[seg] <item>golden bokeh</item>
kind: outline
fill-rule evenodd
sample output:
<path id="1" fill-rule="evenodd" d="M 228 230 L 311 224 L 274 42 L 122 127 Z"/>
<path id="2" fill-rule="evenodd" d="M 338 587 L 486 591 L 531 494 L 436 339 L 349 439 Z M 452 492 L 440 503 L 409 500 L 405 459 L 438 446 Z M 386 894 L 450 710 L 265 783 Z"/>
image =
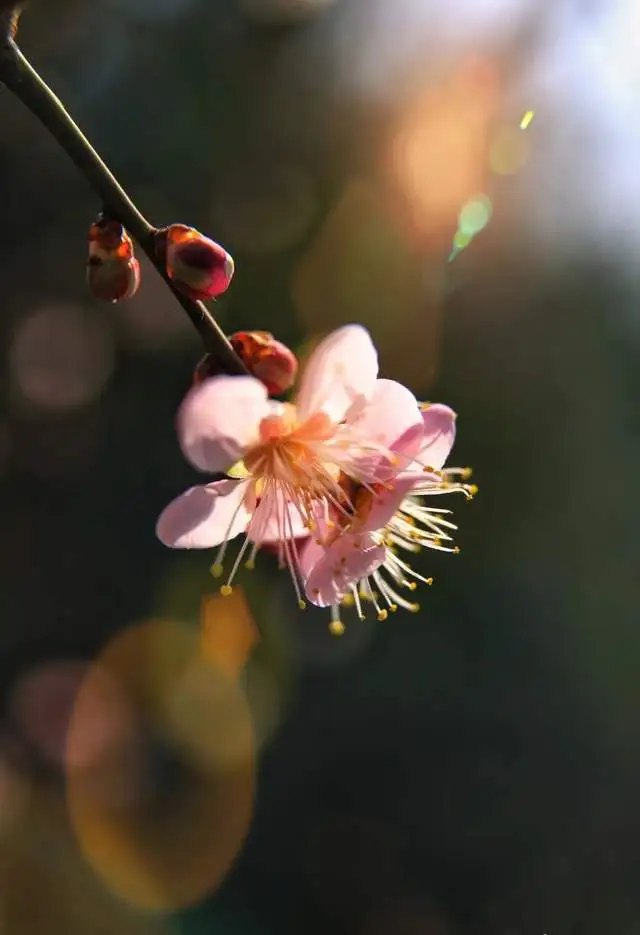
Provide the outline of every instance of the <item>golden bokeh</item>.
<path id="1" fill-rule="evenodd" d="M 235 586 L 231 595 L 224 597 L 219 593 L 203 597 L 201 605 L 201 639 L 202 653 L 205 659 L 221 671 L 225 672 L 230 679 L 237 679 L 245 666 L 252 651 L 259 641 L 259 635 L 257 627 L 242 588 Z"/>
<path id="2" fill-rule="evenodd" d="M 79 843 L 88 862 L 112 891 L 133 905 L 156 911 L 172 911 L 195 903 L 217 888 L 236 858 L 250 825 L 255 791 L 255 746 L 249 707 L 235 679 L 209 659 L 197 629 L 166 620 L 144 622 L 121 633 L 106 648 L 80 687 L 71 721 L 67 745 L 67 789 L 70 817 Z"/>
<path id="3" fill-rule="evenodd" d="M 387 170 L 402 195 L 407 222 L 426 243 L 435 246 L 448 239 L 460 207 L 475 193 L 484 189 L 489 128 L 495 113 L 499 94 L 499 73 L 496 65 L 490 59 L 473 59 L 461 63 L 455 72 L 438 86 L 431 85 L 416 94 L 403 113 L 392 141 L 387 162 Z"/>

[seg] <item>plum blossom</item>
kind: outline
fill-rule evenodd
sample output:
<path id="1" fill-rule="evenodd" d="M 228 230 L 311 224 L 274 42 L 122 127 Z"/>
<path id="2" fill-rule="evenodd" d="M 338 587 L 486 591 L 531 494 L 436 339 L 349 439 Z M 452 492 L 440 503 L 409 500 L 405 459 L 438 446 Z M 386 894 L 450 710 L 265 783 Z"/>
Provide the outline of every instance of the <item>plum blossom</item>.
<path id="1" fill-rule="evenodd" d="M 419 449 L 411 464 L 384 483 L 367 488 L 351 485 L 349 499 L 353 506 L 353 516 L 347 525 L 338 523 L 327 512 L 319 524 L 320 534 L 309 540 L 302 550 L 301 561 L 307 598 L 315 605 L 331 607 L 331 629 L 337 636 L 345 630 L 339 613 L 341 604 L 354 604 L 360 619 L 364 617 L 362 601 L 371 601 L 381 621 L 399 607 L 416 612 L 420 606 L 401 591 L 414 592 L 419 583 L 430 585 L 433 580 L 414 571 L 400 552 L 418 553 L 423 547 L 456 553 L 451 534 L 457 528 L 448 518 L 450 510 L 427 506 L 425 502 L 430 496 L 458 492 L 470 500 L 477 491 L 476 487 L 465 482 L 470 476 L 470 468 L 443 468 L 455 440 L 455 413 L 448 406 L 423 404 L 423 436 Z M 331 531 L 341 525 L 342 529 L 337 534 Z"/>
<path id="2" fill-rule="evenodd" d="M 190 488 L 164 508 L 155 528 L 161 542 L 172 548 L 218 548 L 212 568 L 213 575 L 221 577 L 228 543 L 242 533 L 245 538 L 221 592 L 227 595 L 242 560 L 250 568 L 261 545 L 276 545 L 282 565 L 289 568 L 300 606 L 304 606 L 301 590 L 302 576 L 298 540 L 316 531 L 318 515 L 328 511 L 350 520 L 349 507 L 345 503 L 343 478 L 369 491 L 410 467 L 423 438 L 423 419 L 414 395 L 401 384 L 378 378 L 377 353 L 366 329 L 352 324 L 331 333 L 312 353 L 304 370 L 297 395 L 290 404 L 269 400 L 265 386 L 253 376 L 215 376 L 193 387 L 181 405 L 177 422 L 180 446 L 187 460 L 200 471 L 227 474 L 226 478 Z M 384 549 L 376 542 L 371 550 L 367 539 L 358 561 L 352 556 L 354 573 L 364 578 L 383 557 Z"/>

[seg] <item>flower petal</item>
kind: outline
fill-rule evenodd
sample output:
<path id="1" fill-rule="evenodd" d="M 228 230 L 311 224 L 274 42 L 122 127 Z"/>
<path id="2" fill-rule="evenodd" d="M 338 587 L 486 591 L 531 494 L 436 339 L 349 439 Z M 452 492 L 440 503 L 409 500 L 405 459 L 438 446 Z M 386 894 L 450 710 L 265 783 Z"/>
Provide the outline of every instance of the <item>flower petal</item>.
<path id="1" fill-rule="evenodd" d="M 423 436 L 423 419 L 417 402 L 411 391 L 401 384 L 394 381 L 382 379 L 377 381 L 372 399 L 351 426 L 345 427 L 344 434 L 349 437 L 353 445 L 361 444 L 361 452 L 356 457 L 356 477 L 365 481 L 381 481 L 408 467 L 418 453 Z M 390 458 L 387 452 L 393 453 Z"/>
<path id="2" fill-rule="evenodd" d="M 186 458 L 199 470 L 214 472 L 224 472 L 242 458 L 245 448 L 257 439 L 259 421 L 273 409 L 265 388 L 257 379 L 247 376 L 226 377 L 213 377 L 196 386 L 188 393 L 178 413 L 178 432 L 181 448 Z"/>
<path id="3" fill-rule="evenodd" d="M 354 535 L 346 534 L 337 538 L 334 543 L 325 548 L 318 544 L 317 539 L 312 539 L 303 547 L 300 562 L 305 580 L 305 590 L 308 600 L 317 606 L 329 606 L 340 602 L 353 585 L 373 572 L 384 562 L 386 551 L 385 547 L 376 543 L 370 534 Z"/>
<path id="4" fill-rule="evenodd" d="M 356 407 L 371 396 L 374 390 L 378 369 L 377 353 L 368 331 L 360 325 L 348 325 L 335 331 L 319 344 L 311 355 L 304 370 L 296 403 L 300 421 L 304 421 L 316 412 L 323 411 L 336 423 L 341 422 L 352 407 Z"/>
<path id="5" fill-rule="evenodd" d="M 388 524 L 399 508 L 402 502 L 423 479 L 426 475 L 413 473 L 413 475 L 406 475 L 401 478 L 392 480 L 376 496 L 371 498 L 371 502 L 368 511 L 359 518 L 358 530 L 363 532 L 381 530 Z M 435 477 L 436 482 L 440 479 Z"/>
<path id="6" fill-rule="evenodd" d="M 224 480 L 212 484 L 192 487 L 174 500 L 164 510 L 157 521 L 156 534 L 162 543 L 168 547 L 188 549 L 213 547 L 225 540 L 232 538 L 245 530 L 249 517 L 243 501 L 248 485 L 244 482 Z"/>
<path id="7" fill-rule="evenodd" d="M 422 412 L 423 426 L 423 437 L 418 456 L 421 465 L 438 470 L 442 468 L 446 461 L 454 444 L 456 429 L 456 414 L 451 408 L 443 404 L 432 404 Z"/>

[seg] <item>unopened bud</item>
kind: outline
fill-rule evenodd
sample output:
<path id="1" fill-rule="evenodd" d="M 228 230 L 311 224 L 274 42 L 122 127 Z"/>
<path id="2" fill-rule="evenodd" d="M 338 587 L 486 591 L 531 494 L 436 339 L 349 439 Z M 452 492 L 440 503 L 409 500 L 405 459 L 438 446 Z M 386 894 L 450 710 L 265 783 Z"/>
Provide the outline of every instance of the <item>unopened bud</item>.
<path id="1" fill-rule="evenodd" d="M 140 265 L 135 257 L 132 239 L 119 222 L 102 218 L 91 225 L 89 232 L 89 255 L 87 265 L 87 281 L 91 294 L 98 299 L 111 302 L 116 302 L 134 295 L 137 291 L 140 281 Z"/>
<path id="2" fill-rule="evenodd" d="M 281 395 L 294 384 L 298 366 L 297 358 L 291 350 L 267 332 L 256 331 L 254 332 L 238 332 L 230 336 L 229 340 L 234 350 L 252 375 L 264 384 L 269 394 L 273 396 Z M 216 361 L 207 353 L 199 362 L 194 371 L 193 382 L 197 384 L 210 377 L 218 375 L 222 372 Z"/>
<path id="3" fill-rule="evenodd" d="M 262 331 L 238 332 L 230 336 L 230 343 L 249 371 L 265 385 L 270 395 L 278 396 L 292 387 L 297 374 L 298 362 L 294 353 L 285 345 L 274 338 L 272 334 Z"/>
<path id="4" fill-rule="evenodd" d="M 167 274 L 175 287 L 192 300 L 207 300 L 215 298 L 225 292 L 229 286 L 234 272 L 234 261 L 222 246 L 186 225 L 174 224 L 160 230 L 156 234 L 156 254 L 165 267 Z"/>

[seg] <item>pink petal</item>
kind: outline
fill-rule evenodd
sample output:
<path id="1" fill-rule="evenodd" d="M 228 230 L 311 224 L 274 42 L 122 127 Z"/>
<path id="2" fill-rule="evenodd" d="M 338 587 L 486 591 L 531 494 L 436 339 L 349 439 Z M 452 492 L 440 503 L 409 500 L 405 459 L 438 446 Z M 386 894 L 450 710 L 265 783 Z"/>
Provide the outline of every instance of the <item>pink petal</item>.
<path id="1" fill-rule="evenodd" d="M 456 431 L 456 414 L 451 408 L 443 404 L 432 404 L 422 412 L 423 426 L 423 438 L 419 453 L 417 457 L 423 467 L 430 467 L 436 470 L 441 469 L 447 460 L 454 443 Z"/>
<path id="2" fill-rule="evenodd" d="M 247 490 L 246 482 L 224 480 L 207 485 L 192 487 L 174 500 L 164 509 L 157 522 L 156 535 L 164 545 L 173 548 L 210 548 L 245 531 L 249 516 L 243 500 Z"/>
<path id="3" fill-rule="evenodd" d="M 247 536 L 254 542 L 260 544 L 272 544 L 291 539 L 297 539 L 309 536 L 309 532 L 297 509 L 291 502 L 286 500 L 280 489 L 263 495 L 257 507 L 247 530 Z"/>
<path id="4" fill-rule="evenodd" d="M 324 411 L 336 424 L 343 420 L 352 406 L 356 406 L 370 397 L 374 390 L 378 369 L 377 353 L 367 330 L 358 325 L 348 325 L 335 331 L 319 344 L 311 355 L 304 370 L 296 403 L 300 421 L 304 421 L 318 411 Z"/>
<path id="5" fill-rule="evenodd" d="M 367 577 L 384 562 L 386 551 L 384 546 L 376 544 L 371 535 L 355 535 L 345 534 L 336 539 L 334 543 L 326 549 L 319 545 L 315 539 L 310 540 L 303 548 L 301 556 L 301 564 L 305 580 L 305 592 L 309 601 L 318 606 L 328 606 L 339 603 L 349 591 L 352 585 Z"/>
<path id="6" fill-rule="evenodd" d="M 410 495 L 415 486 L 425 479 L 425 475 L 415 473 L 411 476 L 406 476 L 390 481 L 387 488 L 378 494 L 372 501 L 371 507 L 358 526 L 358 530 L 363 532 L 370 531 L 382 530 L 396 513 L 405 497 Z M 440 479 L 435 477 L 436 482 Z"/>
<path id="7" fill-rule="evenodd" d="M 247 446 L 257 440 L 259 421 L 272 411 L 273 405 L 267 398 L 267 392 L 262 383 L 253 377 L 243 376 L 231 377 L 222 376 L 209 379 L 194 387 L 185 398 L 178 414 L 178 433 L 182 450 L 186 458 L 199 470 L 214 472 L 224 472 L 241 459 Z"/>
<path id="8" fill-rule="evenodd" d="M 382 379 L 377 381 L 372 399 L 352 425 L 345 430 L 353 440 L 360 439 L 362 444 L 362 452 L 357 461 L 357 475 L 361 480 L 381 481 L 396 473 L 409 467 L 418 453 L 423 436 L 423 419 L 416 399 L 406 387 L 394 381 Z M 384 454 L 385 450 L 394 453 L 392 458 Z"/>

